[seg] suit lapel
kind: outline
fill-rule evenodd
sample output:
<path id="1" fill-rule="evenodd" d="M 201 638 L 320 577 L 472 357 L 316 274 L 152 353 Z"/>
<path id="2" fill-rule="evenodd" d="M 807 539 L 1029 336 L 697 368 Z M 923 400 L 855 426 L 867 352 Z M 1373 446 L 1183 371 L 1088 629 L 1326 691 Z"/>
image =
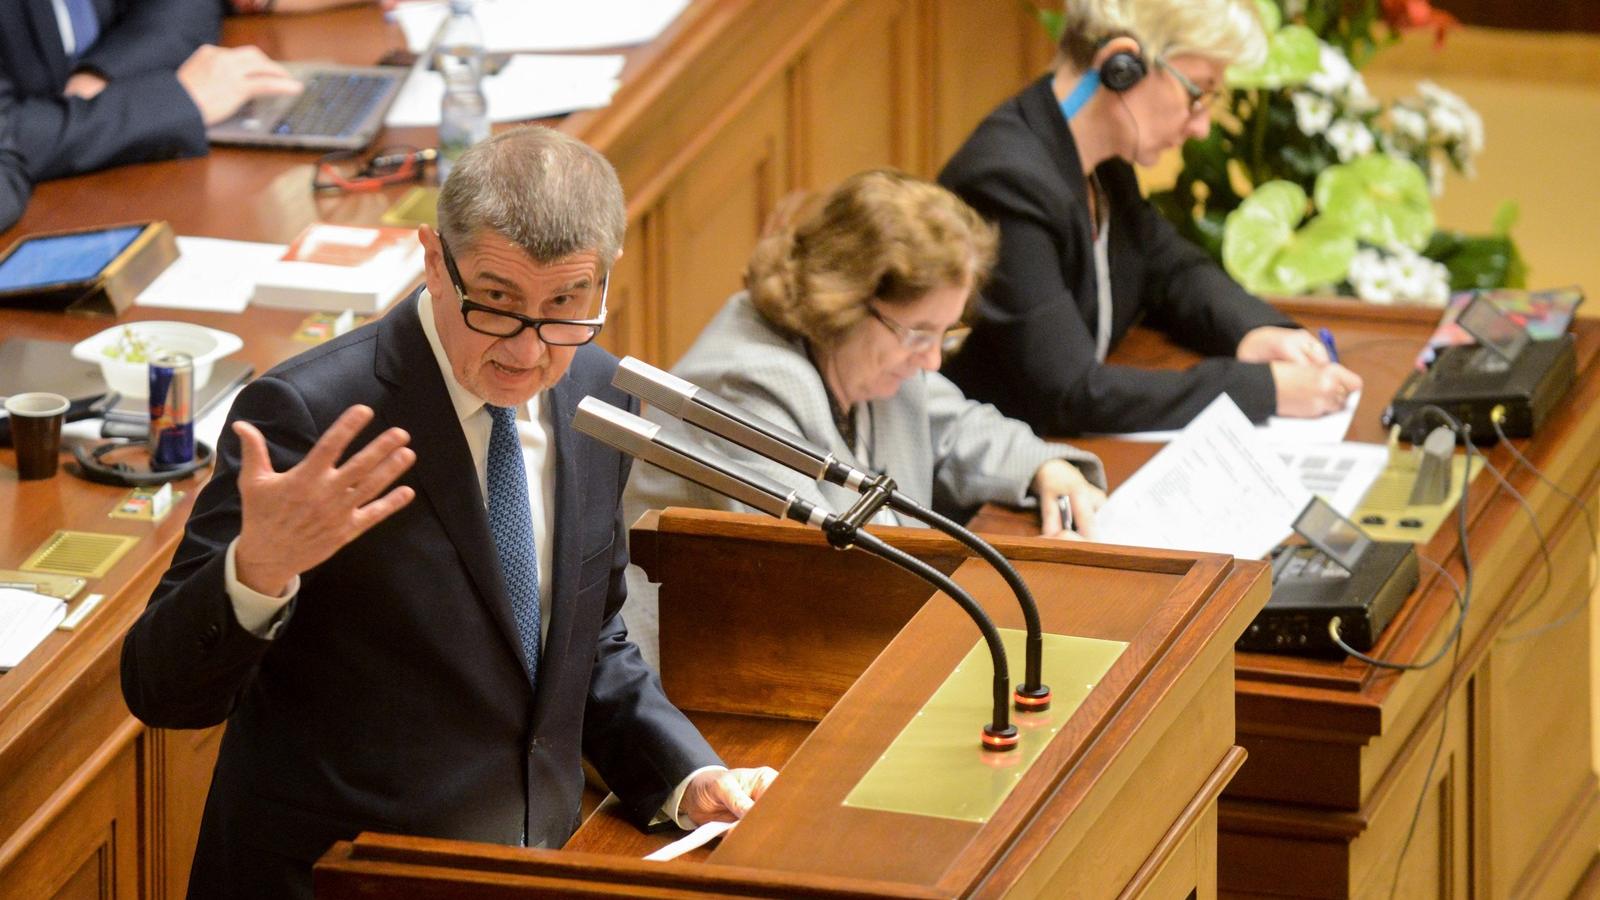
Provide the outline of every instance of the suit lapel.
<path id="1" fill-rule="evenodd" d="M 415 293 L 380 320 L 376 375 L 391 387 L 396 400 L 385 413 L 390 423 L 406 429 L 417 456 L 411 481 L 442 524 L 474 585 L 488 615 L 497 623 L 510 651 L 527 667 L 492 536 L 474 463 L 440 372 L 418 318 Z"/>
<path id="2" fill-rule="evenodd" d="M 1074 210 L 1082 210 L 1083 225 L 1088 226 L 1087 208 L 1084 202 L 1088 189 L 1079 154 L 1067 123 L 1055 99 L 1051 76 L 1046 76 L 1022 93 L 1020 106 L 1023 118 L 1029 129 L 1047 148 L 1046 157 L 1050 160 L 1073 195 L 1074 201 L 1071 205 Z"/>
<path id="3" fill-rule="evenodd" d="M 49 82 L 57 88 L 64 84 L 70 74 L 68 57 L 63 46 L 61 30 L 55 15 L 51 0 L 25 0 L 34 38 L 34 46 L 41 52 L 50 72 Z"/>
<path id="4" fill-rule="evenodd" d="M 541 677 L 536 684 L 536 705 L 553 688 L 550 683 L 557 680 L 555 671 L 547 661 L 571 658 L 568 653 L 575 614 L 583 529 L 575 524 L 580 521 L 585 509 L 582 464 L 584 457 L 576 451 L 572 420 L 580 397 L 569 373 L 547 391 L 543 401 L 549 406 L 550 447 L 555 456 L 556 483 L 554 508 L 547 520 L 553 534 L 551 596 L 542 600 L 542 611 L 549 619 L 541 665 Z"/>

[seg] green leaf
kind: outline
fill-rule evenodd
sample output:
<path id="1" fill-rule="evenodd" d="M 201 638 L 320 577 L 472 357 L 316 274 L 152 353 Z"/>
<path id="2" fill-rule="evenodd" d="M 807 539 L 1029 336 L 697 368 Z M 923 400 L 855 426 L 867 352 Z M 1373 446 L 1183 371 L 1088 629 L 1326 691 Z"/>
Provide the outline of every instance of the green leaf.
<path id="1" fill-rule="evenodd" d="M 1226 73 L 1226 83 L 1235 89 L 1292 87 L 1302 84 L 1320 69 L 1320 44 L 1315 34 L 1304 26 L 1292 24 L 1269 33 L 1267 57 L 1258 65 L 1251 67 L 1230 66 Z"/>
<path id="2" fill-rule="evenodd" d="M 1426 246 L 1433 232 L 1435 223 L 1430 194 L 1424 173 L 1412 162 L 1382 154 L 1376 154 L 1327 169 L 1317 177 L 1314 192 L 1317 207 L 1324 216 L 1346 223 L 1360 240 L 1381 247 L 1403 245 L 1419 251 Z"/>
<path id="3" fill-rule="evenodd" d="M 1277 4 L 1271 0 L 1256 0 L 1255 4 L 1265 33 L 1269 35 L 1276 32 L 1282 25 L 1282 14 Z"/>
<path id="4" fill-rule="evenodd" d="M 1271 294 L 1299 294 L 1336 283 L 1345 276 L 1358 247 L 1353 233 L 1347 223 L 1321 216 L 1296 231 L 1307 210 L 1307 195 L 1298 185 L 1285 181 L 1273 181 L 1261 186 L 1226 218 L 1223 230 L 1222 257 L 1226 270 L 1252 292 Z"/>
<path id="5" fill-rule="evenodd" d="M 1511 231 L 1520 217 L 1520 205 L 1514 201 L 1504 201 L 1498 207 L 1491 226 L 1493 234 L 1505 237 L 1509 237 Z"/>

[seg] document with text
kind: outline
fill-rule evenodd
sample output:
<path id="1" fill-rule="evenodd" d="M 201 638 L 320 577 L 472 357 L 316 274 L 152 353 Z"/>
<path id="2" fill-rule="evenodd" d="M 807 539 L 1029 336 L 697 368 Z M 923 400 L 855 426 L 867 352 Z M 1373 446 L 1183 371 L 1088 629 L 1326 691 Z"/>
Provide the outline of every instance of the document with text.
<path id="1" fill-rule="evenodd" d="M 1096 539 L 1103 542 L 1169 549 L 1226 553 L 1249 560 L 1262 557 L 1291 532 L 1293 521 L 1310 499 L 1310 493 L 1226 394 L 1219 396 L 1181 433 L 1113 493 L 1097 517 Z"/>

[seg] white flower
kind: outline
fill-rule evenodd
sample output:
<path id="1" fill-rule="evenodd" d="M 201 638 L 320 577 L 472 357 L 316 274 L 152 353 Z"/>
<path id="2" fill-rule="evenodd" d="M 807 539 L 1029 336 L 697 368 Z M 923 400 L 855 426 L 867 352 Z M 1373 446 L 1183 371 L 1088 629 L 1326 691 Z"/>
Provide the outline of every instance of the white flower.
<path id="1" fill-rule="evenodd" d="M 1343 93 L 1343 101 L 1350 110 L 1359 113 L 1369 112 L 1378 109 L 1380 104 L 1371 94 L 1361 74 L 1353 71 Z"/>
<path id="2" fill-rule="evenodd" d="M 1341 162 L 1348 162 L 1372 153 L 1376 145 L 1372 132 L 1364 125 L 1358 121 L 1342 118 L 1328 126 L 1326 137 L 1335 150 Z"/>
<path id="3" fill-rule="evenodd" d="M 1396 300 L 1395 274 L 1388 258 L 1375 249 L 1364 248 L 1358 251 L 1352 262 L 1347 276 L 1357 296 L 1366 301 L 1379 304 L 1390 304 Z"/>
<path id="4" fill-rule="evenodd" d="M 1291 97 L 1295 110 L 1297 126 L 1301 132 L 1309 136 L 1319 135 L 1326 131 L 1335 113 L 1334 105 L 1331 101 L 1317 94 L 1297 90 Z"/>
<path id="5" fill-rule="evenodd" d="M 1465 119 L 1457 109 L 1442 105 L 1435 105 L 1428 111 L 1427 124 L 1433 134 L 1445 142 L 1464 141 L 1467 136 Z"/>
<path id="6" fill-rule="evenodd" d="M 1337 97 L 1342 95 L 1356 73 L 1348 60 L 1342 52 L 1323 41 L 1320 50 L 1320 69 L 1308 79 L 1307 83 L 1310 88 L 1328 97 Z"/>
<path id="7" fill-rule="evenodd" d="M 1395 105 L 1390 112 L 1390 118 L 1395 130 L 1398 134 L 1414 144 L 1421 144 L 1426 142 L 1428 137 L 1428 122 L 1426 117 L 1420 112 L 1405 106 Z"/>

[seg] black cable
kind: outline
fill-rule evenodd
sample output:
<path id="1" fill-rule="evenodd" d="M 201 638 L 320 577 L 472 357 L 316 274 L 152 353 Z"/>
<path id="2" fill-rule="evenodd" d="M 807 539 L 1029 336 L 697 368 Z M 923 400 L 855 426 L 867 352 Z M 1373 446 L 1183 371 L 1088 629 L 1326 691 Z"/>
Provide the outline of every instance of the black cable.
<path id="1" fill-rule="evenodd" d="M 1519 504 L 1524 512 L 1539 542 L 1539 548 L 1544 564 L 1544 578 L 1539 591 L 1531 602 L 1507 619 L 1506 626 L 1515 625 L 1535 609 L 1545 598 L 1553 582 L 1553 560 L 1549 544 L 1535 511 L 1522 493 L 1512 486 L 1504 474 L 1485 459 L 1484 467 Z"/>
<path id="2" fill-rule="evenodd" d="M 1490 419 L 1497 436 L 1519 465 L 1525 467 L 1553 491 L 1565 499 L 1578 513 L 1590 537 L 1590 547 L 1600 553 L 1600 537 L 1596 533 L 1595 525 L 1590 521 L 1587 502 L 1568 492 L 1549 478 L 1519 451 L 1503 431 L 1501 417 L 1492 414 Z M 1533 638 L 1562 627 L 1586 609 L 1589 599 L 1595 591 L 1600 573 L 1600 565 L 1592 566 L 1587 590 L 1575 606 L 1551 621 L 1522 633 L 1514 635 L 1502 634 L 1496 640 L 1501 643 L 1514 643 Z M 1520 619 L 1520 615 L 1507 622 L 1513 624 Z"/>

